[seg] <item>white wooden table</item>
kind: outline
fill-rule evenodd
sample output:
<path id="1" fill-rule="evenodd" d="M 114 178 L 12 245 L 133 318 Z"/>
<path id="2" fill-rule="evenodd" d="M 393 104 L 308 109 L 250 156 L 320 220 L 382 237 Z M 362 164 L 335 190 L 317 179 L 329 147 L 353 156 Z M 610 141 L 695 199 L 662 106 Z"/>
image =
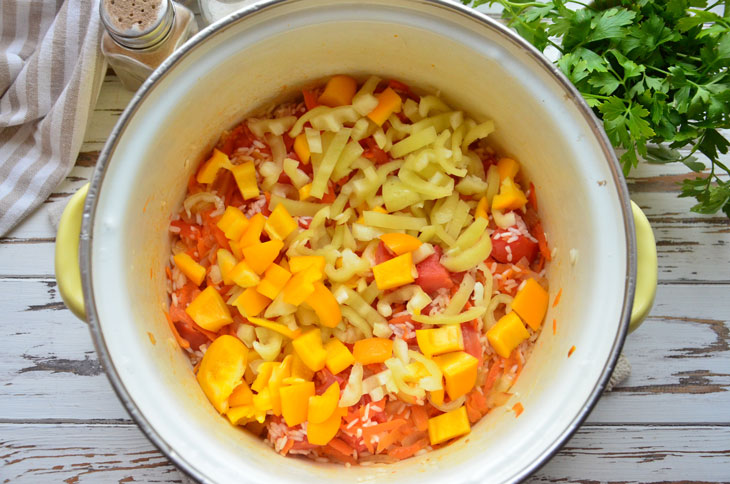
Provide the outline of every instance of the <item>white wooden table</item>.
<path id="1" fill-rule="evenodd" d="M 629 186 L 633 199 L 645 210 L 655 230 L 659 256 L 659 286 L 655 305 L 650 317 L 628 340 L 624 351 L 633 366 L 632 376 L 611 393 L 604 395 L 588 420 L 561 452 L 531 479 L 532 483 L 569 481 L 652 482 L 683 480 L 713 482 L 730 480 L 730 222 L 723 216 L 701 216 L 689 213 L 691 201 L 677 198 L 676 182 L 684 176 L 682 168 L 643 166 L 633 175 Z M 75 318 L 64 306 L 57 292 L 53 269 L 54 233 L 44 206 L 0 242 L 0 483 L 90 482 L 181 482 L 176 468 L 150 444 L 119 403 L 98 362 L 86 323 Z M 61 203 L 90 178 L 98 153 L 131 94 L 123 90 L 114 76 L 108 76 L 75 168 L 47 203 Z"/>

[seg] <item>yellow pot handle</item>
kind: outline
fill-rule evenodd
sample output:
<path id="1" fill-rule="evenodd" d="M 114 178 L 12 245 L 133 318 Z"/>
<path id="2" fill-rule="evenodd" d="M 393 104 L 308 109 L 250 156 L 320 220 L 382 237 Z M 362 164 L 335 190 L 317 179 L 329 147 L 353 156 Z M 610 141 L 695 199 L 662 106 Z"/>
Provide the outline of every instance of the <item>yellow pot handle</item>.
<path id="1" fill-rule="evenodd" d="M 58 228 L 55 250 L 55 272 L 60 294 L 65 304 L 78 318 L 85 320 L 86 318 L 79 262 L 79 243 L 84 203 L 89 187 L 88 182 L 70 198 L 63 212 Z"/>
<path id="2" fill-rule="evenodd" d="M 631 332 L 638 328 L 648 315 L 653 305 L 656 293 L 658 269 L 656 243 L 650 224 L 642 210 L 631 200 L 632 210 L 635 224 L 637 247 L 637 274 L 636 289 L 631 316 L 629 330 Z"/>

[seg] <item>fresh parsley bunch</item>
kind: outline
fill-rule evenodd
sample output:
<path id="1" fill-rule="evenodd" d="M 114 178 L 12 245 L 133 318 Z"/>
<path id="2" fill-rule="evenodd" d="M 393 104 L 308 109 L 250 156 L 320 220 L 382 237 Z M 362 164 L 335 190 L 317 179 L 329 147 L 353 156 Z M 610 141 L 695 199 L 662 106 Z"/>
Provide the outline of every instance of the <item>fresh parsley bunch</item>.
<path id="1" fill-rule="evenodd" d="M 727 1 L 675 0 L 603 1 L 586 4 L 579 1 L 557 0 L 543 2 L 498 0 L 476 0 L 473 6 L 488 3 L 504 6 L 503 16 L 518 33 L 542 51 L 554 48 L 561 54 L 556 63 L 602 120 L 607 134 L 616 149 L 623 152 L 620 158 L 625 175 L 639 163 L 639 156 L 651 163 L 681 162 L 698 175 L 682 181 L 680 197 L 694 197 L 698 203 L 691 208 L 693 212 L 708 214 L 721 210 L 730 218 L 730 169 L 718 159 L 720 153 L 727 153 L 730 142 L 717 130 L 730 127 L 730 11 Z M 698 151 L 710 159 L 709 173 L 702 173 L 708 168 L 693 155 Z M 689 154 L 681 155 L 680 148 L 689 149 Z M 720 7 L 724 8 L 723 16 L 715 13 Z"/>

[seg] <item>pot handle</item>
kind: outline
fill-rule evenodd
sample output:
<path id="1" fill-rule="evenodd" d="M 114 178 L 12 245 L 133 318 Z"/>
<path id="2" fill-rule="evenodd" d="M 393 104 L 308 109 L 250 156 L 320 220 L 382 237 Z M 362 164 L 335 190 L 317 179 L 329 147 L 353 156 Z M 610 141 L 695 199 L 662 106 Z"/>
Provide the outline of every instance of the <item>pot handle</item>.
<path id="1" fill-rule="evenodd" d="M 64 210 L 58 226 L 55 250 L 55 273 L 60 295 L 66 305 L 78 318 L 85 321 L 86 317 L 79 261 L 79 243 L 84 203 L 89 187 L 88 182 L 76 192 L 69 200 Z"/>
<path id="2" fill-rule="evenodd" d="M 631 201 L 632 210 L 635 226 L 637 245 L 637 272 L 636 289 L 630 321 L 629 332 L 636 330 L 648 315 L 653 305 L 657 287 L 658 269 L 656 243 L 649 221 L 637 204 Z"/>

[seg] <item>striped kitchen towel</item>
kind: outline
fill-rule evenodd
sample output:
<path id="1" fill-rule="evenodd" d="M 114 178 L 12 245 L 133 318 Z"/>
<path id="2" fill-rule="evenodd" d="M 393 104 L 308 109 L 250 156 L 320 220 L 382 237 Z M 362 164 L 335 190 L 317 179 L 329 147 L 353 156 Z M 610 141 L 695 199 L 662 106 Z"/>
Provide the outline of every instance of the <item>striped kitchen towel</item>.
<path id="1" fill-rule="evenodd" d="M 106 67 L 100 48 L 102 28 L 99 17 L 98 0 L 0 0 L 0 236 L 4 235 L 47 198 L 73 167 L 81 146 L 89 115 L 96 101 Z"/>

